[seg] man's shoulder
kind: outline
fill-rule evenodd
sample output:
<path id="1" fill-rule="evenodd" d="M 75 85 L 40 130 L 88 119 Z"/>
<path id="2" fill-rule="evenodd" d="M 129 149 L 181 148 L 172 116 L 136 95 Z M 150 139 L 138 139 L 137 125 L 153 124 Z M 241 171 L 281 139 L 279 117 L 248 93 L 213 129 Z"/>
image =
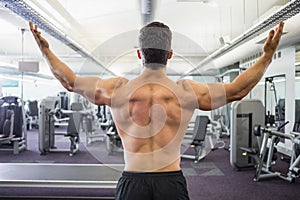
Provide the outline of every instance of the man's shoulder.
<path id="1" fill-rule="evenodd" d="M 118 88 L 128 83 L 129 81 L 129 80 L 123 77 L 115 77 L 111 79 L 115 82 L 115 88 Z"/>
<path id="2" fill-rule="evenodd" d="M 189 90 L 187 89 L 191 88 L 191 80 L 183 79 L 179 80 L 175 83 L 180 87 L 181 87 L 185 90 Z"/>

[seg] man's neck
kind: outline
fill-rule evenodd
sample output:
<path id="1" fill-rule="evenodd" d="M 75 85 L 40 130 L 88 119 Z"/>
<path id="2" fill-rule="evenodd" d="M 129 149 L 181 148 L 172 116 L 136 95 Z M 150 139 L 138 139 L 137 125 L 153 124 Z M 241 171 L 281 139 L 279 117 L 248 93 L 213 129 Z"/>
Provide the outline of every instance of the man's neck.
<path id="1" fill-rule="evenodd" d="M 154 69 L 148 68 L 145 67 L 143 72 L 142 72 L 141 76 L 146 77 L 165 77 L 166 75 L 166 69 L 165 67 L 153 70 Z"/>

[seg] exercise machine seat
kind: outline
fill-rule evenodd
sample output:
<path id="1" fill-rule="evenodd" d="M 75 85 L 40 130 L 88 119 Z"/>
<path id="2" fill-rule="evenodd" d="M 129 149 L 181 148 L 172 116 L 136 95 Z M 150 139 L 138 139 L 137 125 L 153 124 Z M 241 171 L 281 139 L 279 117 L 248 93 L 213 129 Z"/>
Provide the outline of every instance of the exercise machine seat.
<path id="1" fill-rule="evenodd" d="M 82 115 L 79 111 L 83 110 L 83 107 L 81 103 L 72 103 L 71 106 L 71 110 L 74 111 L 70 115 L 69 121 L 67 129 L 67 136 L 77 136 L 79 135 L 80 127 L 82 120 Z"/>
<path id="2" fill-rule="evenodd" d="M 79 149 L 79 134 L 81 126 L 83 116 L 82 115 L 79 111 L 83 110 L 83 107 L 81 103 L 72 103 L 71 106 L 71 110 L 74 111 L 70 115 L 69 121 L 67 129 L 67 133 L 66 136 L 69 137 L 70 141 L 71 141 L 70 148 L 70 154 L 68 155 L 73 156 Z"/>
<path id="3" fill-rule="evenodd" d="M 37 117 L 39 114 L 38 106 L 38 102 L 35 100 L 33 101 L 28 101 L 28 115 L 33 117 Z"/>
<path id="4" fill-rule="evenodd" d="M 6 139 L 14 137 L 13 136 L 13 118 L 14 112 L 11 110 L 7 110 L 6 113 L 6 118 L 3 124 L 2 129 L 2 133 L 0 134 L 0 138 L 3 139 L 8 138 Z"/>
<path id="5" fill-rule="evenodd" d="M 208 116 L 204 116 L 201 115 L 197 116 L 196 115 L 195 127 L 193 133 L 193 137 L 194 135 L 191 145 L 196 146 L 202 145 L 202 144 L 205 139 L 206 134 L 207 126 L 209 122 L 209 120 Z"/>

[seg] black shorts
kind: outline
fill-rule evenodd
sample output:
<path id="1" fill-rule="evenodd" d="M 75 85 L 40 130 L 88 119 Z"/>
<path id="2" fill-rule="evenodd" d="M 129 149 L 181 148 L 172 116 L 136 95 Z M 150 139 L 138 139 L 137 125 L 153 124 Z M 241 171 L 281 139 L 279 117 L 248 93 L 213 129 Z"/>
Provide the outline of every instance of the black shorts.
<path id="1" fill-rule="evenodd" d="M 123 172 L 123 173 L 118 182 L 116 190 L 116 200 L 189 200 L 186 182 L 185 178 L 183 175 L 182 171 L 176 171 L 172 172 L 143 172 L 139 173 L 131 172 Z"/>

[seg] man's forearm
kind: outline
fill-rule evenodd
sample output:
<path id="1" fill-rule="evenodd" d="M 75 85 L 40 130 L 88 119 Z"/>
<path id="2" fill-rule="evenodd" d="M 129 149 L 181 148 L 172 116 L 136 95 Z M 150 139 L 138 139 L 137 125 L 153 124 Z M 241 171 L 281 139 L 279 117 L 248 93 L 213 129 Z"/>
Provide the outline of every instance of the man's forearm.
<path id="1" fill-rule="evenodd" d="M 263 76 L 265 72 L 272 60 L 273 54 L 263 54 L 256 63 L 241 74 L 233 81 L 233 83 L 235 86 L 237 90 L 238 93 L 239 91 L 241 98 L 242 98 L 247 95 L 256 84 L 260 81 Z"/>
<path id="2" fill-rule="evenodd" d="M 67 90 L 72 91 L 73 89 L 74 83 L 76 79 L 76 76 L 72 70 L 55 55 L 53 53 L 49 48 L 44 48 L 42 52 L 44 57 L 48 63 L 53 74 L 62 84 Z"/>

